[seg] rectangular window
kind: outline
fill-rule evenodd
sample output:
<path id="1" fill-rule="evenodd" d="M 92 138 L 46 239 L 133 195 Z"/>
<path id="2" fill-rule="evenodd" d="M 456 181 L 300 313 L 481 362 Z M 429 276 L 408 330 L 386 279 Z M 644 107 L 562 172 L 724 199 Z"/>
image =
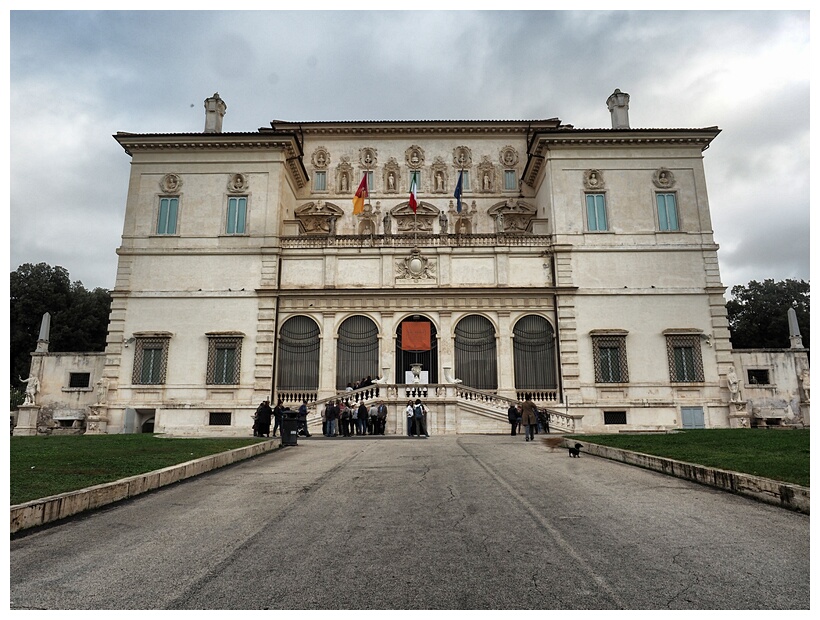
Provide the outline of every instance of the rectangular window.
<path id="1" fill-rule="evenodd" d="M 605 194 L 586 194 L 587 221 L 588 231 L 608 231 L 606 212 Z"/>
<path id="2" fill-rule="evenodd" d="M 662 193 L 656 194 L 658 217 L 659 230 L 664 231 L 675 231 L 679 230 L 679 226 L 675 194 L 671 193 L 666 194 Z"/>
<path id="3" fill-rule="evenodd" d="M 374 172 L 372 171 L 367 171 L 365 172 L 367 179 L 367 185 L 369 192 L 373 192 L 375 188 L 374 185 Z"/>
<path id="4" fill-rule="evenodd" d="M 504 170 L 504 187 L 505 191 L 516 190 L 518 189 L 517 175 L 515 170 Z"/>
<path id="5" fill-rule="evenodd" d="M 314 171 L 314 191 L 326 191 L 327 187 L 327 171 Z"/>
<path id="6" fill-rule="evenodd" d="M 421 192 L 421 171 L 417 170 L 411 170 L 409 178 L 409 188 L 412 188 L 413 184 L 413 180 L 415 179 L 417 192 Z"/>
<path id="7" fill-rule="evenodd" d="M 156 231 L 158 235 L 175 235 L 177 226 L 178 203 L 179 197 L 161 197 L 160 201 L 157 227 Z"/>
<path id="8" fill-rule="evenodd" d="M 614 424 L 623 425 L 627 424 L 626 415 L 626 411 L 604 411 L 604 425 L 612 425 Z"/>
<path id="9" fill-rule="evenodd" d="M 703 364 L 700 347 L 700 339 L 698 335 L 667 335 L 667 348 L 670 378 L 672 382 L 683 383 L 704 382 Z"/>
<path id="10" fill-rule="evenodd" d="M 627 337 L 618 335 L 592 336 L 593 348 L 593 358 L 595 370 L 595 382 L 600 383 L 624 383 L 629 382 L 625 341 Z"/>
<path id="11" fill-rule="evenodd" d="M 209 343 L 207 377 L 207 384 L 216 385 L 234 385 L 239 383 L 239 378 L 241 351 L 241 337 L 209 337 Z"/>
<path id="12" fill-rule="evenodd" d="M 215 425 L 230 426 L 231 422 L 232 414 L 229 412 L 209 412 L 209 425 L 213 426 Z"/>
<path id="13" fill-rule="evenodd" d="M 229 197 L 228 202 L 228 206 L 226 232 L 228 234 L 245 234 L 247 207 L 247 197 Z"/>
<path id="14" fill-rule="evenodd" d="M 165 378 L 167 362 L 168 338 L 137 338 L 135 348 L 135 358 L 132 376 L 132 383 L 148 385 L 165 383 Z"/>
<path id="15" fill-rule="evenodd" d="M 88 388 L 90 385 L 90 373 L 70 373 L 69 380 L 69 388 Z"/>
<path id="16" fill-rule="evenodd" d="M 462 179 L 462 192 L 466 192 L 471 191 L 470 180 L 470 172 L 464 169 Z M 456 180 L 458 178 L 456 175 Z"/>
<path id="17" fill-rule="evenodd" d="M 750 384 L 770 385 L 769 373 L 768 369 L 747 369 L 748 383 Z"/>

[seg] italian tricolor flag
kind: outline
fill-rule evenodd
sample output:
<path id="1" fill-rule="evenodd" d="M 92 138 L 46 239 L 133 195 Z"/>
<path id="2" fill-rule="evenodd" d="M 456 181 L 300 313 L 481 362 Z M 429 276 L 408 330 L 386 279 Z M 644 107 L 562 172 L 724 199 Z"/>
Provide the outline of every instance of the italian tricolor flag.
<path id="1" fill-rule="evenodd" d="M 413 175 L 412 180 L 410 191 L 409 204 L 410 208 L 413 210 L 414 214 L 417 212 L 417 192 L 416 177 L 417 176 Z"/>

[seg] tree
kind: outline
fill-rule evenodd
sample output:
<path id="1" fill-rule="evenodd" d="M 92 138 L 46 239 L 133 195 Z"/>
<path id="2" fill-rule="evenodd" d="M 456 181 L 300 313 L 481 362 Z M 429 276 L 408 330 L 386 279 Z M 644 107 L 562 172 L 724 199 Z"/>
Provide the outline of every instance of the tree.
<path id="1" fill-rule="evenodd" d="M 769 279 L 762 282 L 752 281 L 745 286 L 738 285 L 731 288 L 732 299 L 727 302 L 727 310 L 733 348 L 737 349 L 758 348 L 785 348 L 790 347 L 787 309 L 794 307 L 804 347 L 809 348 L 810 308 L 809 283 L 802 280 L 792 280 L 776 281 Z"/>
<path id="2" fill-rule="evenodd" d="M 26 263 L 10 274 L 10 306 L 11 388 L 23 389 L 19 377 L 27 378 L 31 362 L 30 355 L 36 348 L 42 316 L 46 311 L 51 314 L 51 324 L 49 352 L 64 352 L 104 351 L 111 299 L 108 291 L 99 287 L 91 291 L 86 290 L 80 281 L 71 283 L 68 271 L 60 266 L 52 267 L 45 263 L 34 264 Z"/>

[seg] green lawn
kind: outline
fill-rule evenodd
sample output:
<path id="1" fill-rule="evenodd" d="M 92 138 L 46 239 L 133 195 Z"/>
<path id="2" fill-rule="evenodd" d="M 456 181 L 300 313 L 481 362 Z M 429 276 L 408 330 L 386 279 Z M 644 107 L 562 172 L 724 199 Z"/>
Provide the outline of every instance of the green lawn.
<path id="1" fill-rule="evenodd" d="M 205 456 L 257 443 L 259 438 L 236 438 L 232 439 L 192 438 L 179 439 L 161 438 L 148 434 L 123 435 L 10 437 L 10 504 L 14 505 L 43 497 L 80 489 L 163 468 Z"/>
<path id="2" fill-rule="evenodd" d="M 668 434 L 630 434 L 576 435 L 580 443 L 589 442 L 722 469 L 750 474 L 809 487 L 810 483 L 810 431 L 806 429 L 710 429 L 706 430 L 691 430 Z"/>

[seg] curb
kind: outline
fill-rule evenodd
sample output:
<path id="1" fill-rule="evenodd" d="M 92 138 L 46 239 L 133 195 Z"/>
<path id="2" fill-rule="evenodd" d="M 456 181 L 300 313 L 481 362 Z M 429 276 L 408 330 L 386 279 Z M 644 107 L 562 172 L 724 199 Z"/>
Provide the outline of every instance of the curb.
<path id="1" fill-rule="evenodd" d="M 183 480 L 280 448 L 280 442 L 270 440 L 189 461 L 150 472 L 74 491 L 38 499 L 18 505 L 11 505 L 10 516 L 11 534 L 73 516 L 82 512 L 134 497 Z"/>
<path id="2" fill-rule="evenodd" d="M 808 515 L 810 514 L 810 488 L 752 475 L 712 468 L 676 460 L 594 444 L 584 441 L 584 452 L 596 456 L 655 471 L 754 499 L 769 504 Z M 584 440 L 581 438 L 569 439 L 563 438 L 564 447 Z"/>

